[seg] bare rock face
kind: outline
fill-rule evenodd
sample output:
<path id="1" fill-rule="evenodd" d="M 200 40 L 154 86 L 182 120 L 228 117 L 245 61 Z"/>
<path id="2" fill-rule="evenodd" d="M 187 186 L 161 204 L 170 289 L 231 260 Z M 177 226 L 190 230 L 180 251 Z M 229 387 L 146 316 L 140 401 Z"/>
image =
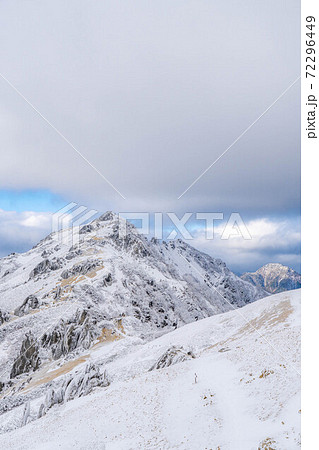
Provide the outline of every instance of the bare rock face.
<path id="1" fill-rule="evenodd" d="M 74 265 L 71 269 L 65 270 L 61 273 L 61 278 L 66 279 L 72 276 L 79 275 L 84 275 L 102 265 L 101 261 L 99 260 L 88 260 L 84 262 L 79 264 Z"/>
<path id="2" fill-rule="evenodd" d="M 94 232 L 94 228 L 92 224 L 89 224 L 82 226 L 79 232 L 79 234 L 83 234 L 92 232 L 93 230 Z"/>
<path id="3" fill-rule="evenodd" d="M 31 311 L 29 310 L 37 309 L 40 305 L 40 303 L 38 299 L 35 295 L 29 295 L 24 301 L 21 306 L 15 309 L 14 314 L 18 316 L 22 316 L 29 313 Z"/>
<path id="4" fill-rule="evenodd" d="M 62 267 L 63 261 L 59 258 L 55 258 L 50 261 L 49 259 L 45 259 L 38 264 L 37 265 L 30 273 L 29 278 L 33 278 L 39 275 L 50 272 L 52 270 L 56 270 Z"/>
<path id="5" fill-rule="evenodd" d="M 109 274 L 107 276 L 103 278 L 103 283 L 105 287 L 112 285 L 112 281 L 113 282 L 111 273 L 107 273 Z"/>
<path id="6" fill-rule="evenodd" d="M 0 310 L 0 325 L 1 325 L 8 321 L 9 319 L 9 315 L 7 313 Z"/>
<path id="7" fill-rule="evenodd" d="M 185 360 L 195 358 L 195 356 L 192 351 L 186 351 L 182 346 L 180 347 L 176 346 L 172 346 L 166 351 L 150 369 L 150 371 L 157 369 L 160 369 L 185 361 Z"/>
<path id="8" fill-rule="evenodd" d="M 71 247 L 65 257 L 66 260 L 70 260 L 75 258 L 82 254 L 82 251 L 80 249 L 73 247 Z"/>
<path id="9" fill-rule="evenodd" d="M 28 372 L 37 370 L 40 366 L 41 362 L 39 356 L 39 351 L 38 344 L 36 340 L 30 332 L 25 336 L 25 338 L 22 343 L 20 353 L 16 360 L 15 360 L 10 374 L 10 378 L 13 378 L 23 373 L 27 373 Z"/>
<path id="10" fill-rule="evenodd" d="M 100 333 L 98 328 L 95 324 L 87 310 L 78 310 L 74 318 L 67 321 L 61 320 L 59 324 L 49 333 L 45 333 L 42 338 L 41 344 L 43 347 L 50 348 L 53 358 L 57 359 L 64 355 L 65 355 L 80 347 L 84 349 L 89 348 Z"/>
<path id="11" fill-rule="evenodd" d="M 107 211 L 98 218 L 98 222 L 112 221 L 114 220 L 116 216 L 115 215 L 112 211 Z"/>
<path id="12" fill-rule="evenodd" d="M 34 268 L 30 273 L 30 278 L 33 278 L 38 275 L 46 272 L 50 270 L 50 263 L 49 259 L 45 259 L 38 264 Z"/>

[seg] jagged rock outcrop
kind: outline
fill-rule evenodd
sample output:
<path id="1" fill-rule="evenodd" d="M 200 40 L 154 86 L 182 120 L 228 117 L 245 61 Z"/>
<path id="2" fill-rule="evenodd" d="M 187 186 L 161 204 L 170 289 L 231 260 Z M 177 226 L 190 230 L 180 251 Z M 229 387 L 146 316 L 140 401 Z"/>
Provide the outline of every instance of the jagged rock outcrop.
<path id="1" fill-rule="evenodd" d="M 73 259 L 82 254 L 82 251 L 78 248 L 71 247 L 65 257 L 66 260 L 70 260 Z"/>
<path id="2" fill-rule="evenodd" d="M 86 365 L 84 370 L 79 373 L 67 376 L 63 381 L 60 387 L 50 389 L 46 395 L 45 401 L 40 406 L 37 416 L 39 418 L 45 415 L 50 408 L 56 404 L 65 403 L 78 397 L 87 395 L 96 387 L 104 387 L 109 386 L 110 382 L 108 378 L 106 370 L 101 371 L 100 367 L 92 363 Z"/>
<path id="3" fill-rule="evenodd" d="M 39 347 L 37 341 L 30 332 L 26 336 L 22 343 L 20 353 L 16 360 L 15 360 L 10 374 L 10 378 L 13 378 L 23 373 L 37 370 L 40 367 L 41 361 L 39 357 Z"/>
<path id="4" fill-rule="evenodd" d="M 0 310 L 0 325 L 1 325 L 8 321 L 9 319 L 9 314 L 5 312 Z"/>
<path id="5" fill-rule="evenodd" d="M 78 310 L 74 318 L 65 321 L 62 319 L 56 327 L 50 332 L 44 334 L 41 341 L 41 345 L 45 348 L 48 348 L 51 352 L 53 358 L 56 359 L 71 352 L 80 347 L 84 349 L 89 348 L 100 333 L 98 328 L 87 310 Z"/>
<path id="6" fill-rule="evenodd" d="M 182 346 L 180 347 L 176 346 L 172 346 L 166 351 L 150 369 L 150 371 L 157 369 L 160 369 L 185 361 L 185 360 L 195 358 L 195 357 L 194 353 L 190 350 L 185 350 Z"/>
<path id="7" fill-rule="evenodd" d="M 93 231 L 94 229 L 94 228 L 92 224 L 89 224 L 82 226 L 80 229 L 79 233 L 82 234 L 89 233 Z"/>
<path id="8" fill-rule="evenodd" d="M 33 278 L 39 275 L 50 272 L 52 270 L 56 270 L 62 267 L 63 263 L 62 259 L 60 258 L 53 258 L 52 260 L 46 259 L 43 260 L 38 264 L 34 268 L 30 273 L 29 278 Z"/>
<path id="9" fill-rule="evenodd" d="M 14 314 L 17 316 L 22 316 L 29 313 L 31 309 L 32 310 L 37 309 L 40 305 L 40 303 L 38 299 L 35 295 L 29 295 L 24 301 L 21 305 L 21 306 L 17 308 L 14 310 Z"/>
<path id="10" fill-rule="evenodd" d="M 111 211 L 107 211 L 101 215 L 97 220 L 97 222 L 113 221 L 115 219 L 116 215 Z"/>
<path id="11" fill-rule="evenodd" d="M 94 270 L 99 267 L 102 266 L 102 262 L 99 260 L 88 260 L 86 261 L 75 265 L 71 268 L 62 272 L 60 276 L 64 279 L 70 278 L 69 277 L 81 274 L 84 275 L 93 270 Z"/>

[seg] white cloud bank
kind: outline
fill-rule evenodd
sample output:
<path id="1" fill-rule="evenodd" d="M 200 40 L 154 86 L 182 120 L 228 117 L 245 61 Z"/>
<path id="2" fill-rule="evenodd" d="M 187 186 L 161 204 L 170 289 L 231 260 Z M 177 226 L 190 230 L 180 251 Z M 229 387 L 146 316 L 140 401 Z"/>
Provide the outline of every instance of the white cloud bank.
<path id="1" fill-rule="evenodd" d="M 255 270 L 259 267 L 269 262 L 278 262 L 288 265 L 296 270 L 300 271 L 300 224 L 294 221 L 273 220 L 262 218 L 245 222 L 252 239 L 247 240 L 240 236 L 232 236 L 227 240 L 221 238 L 225 225 L 219 225 L 214 228 L 214 240 L 206 240 L 204 228 L 193 232 L 194 239 L 188 242 L 193 246 L 217 258 L 221 258 L 234 271 L 238 273 Z M 5 211 L 0 209 L 0 256 L 4 256 L 14 251 L 21 252 L 29 250 L 40 240 L 51 232 L 51 213 L 27 211 L 23 212 Z"/>
<path id="2" fill-rule="evenodd" d="M 42 212 L 26 211 L 22 212 L 10 211 L 5 211 L 0 209 L 0 256 L 4 256 L 12 252 L 22 252 L 28 250 L 51 231 L 51 213 L 47 212 Z"/>
<path id="3" fill-rule="evenodd" d="M 273 220 L 265 218 L 249 220 L 246 224 L 252 239 L 245 239 L 240 235 L 233 235 L 228 240 L 220 239 L 224 230 L 224 226 L 216 226 L 214 230 L 215 237 L 212 241 L 206 239 L 204 230 L 197 231 L 195 237 L 190 244 L 214 257 L 219 257 L 229 265 L 231 269 L 237 272 L 252 271 L 265 264 L 271 262 L 278 262 L 287 265 L 300 272 L 300 244 L 301 238 L 300 225 L 296 220 L 292 221 L 286 220 Z"/>

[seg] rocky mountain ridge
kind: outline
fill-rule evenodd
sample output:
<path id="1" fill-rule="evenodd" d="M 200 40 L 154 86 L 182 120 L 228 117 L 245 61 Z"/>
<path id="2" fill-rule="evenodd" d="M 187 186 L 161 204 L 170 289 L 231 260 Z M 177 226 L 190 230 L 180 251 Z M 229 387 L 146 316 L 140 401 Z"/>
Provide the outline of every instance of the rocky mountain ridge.
<path id="1" fill-rule="evenodd" d="M 273 294 L 278 293 L 289 290 L 298 289 L 301 287 L 301 275 L 292 269 L 287 266 L 281 264 L 275 263 L 269 263 L 260 268 L 256 272 L 250 273 L 244 273 L 240 278 L 251 283 L 254 285 L 266 290 L 268 292 Z"/>
<path id="2" fill-rule="evenodd" d="M 121 236 L 119 228 L 123 225 L 114 213 L 108 212 L 80 229 L 78 244 L 69 246 L 59 240 L 59 233 L 52 233 L 27 253 L 10 255 L 0 260 L 0 350 L 1 354 L 0 371 L 0 413 L 2 417 L 0 431 L 4 432 L 17 427 L 14 410 L 24 404 L 23 423 L 27 422 L 29 401 L 37 405 L 39 418 L 54 404 L 62 403 L 68 399 L 91 391 L 90 383 L 103 386 L 108 383 L 104 365 L 87 366 L 78 375 L 78 385 L 71 384 L 73 394 L 69 395 L 67 374 L 77 365 L 86 361 L 88 351 L 118 341 L 123 343 L 123 349 L 135 344 L 140 345 L 179 327 L 203 318 L 241 307 L 267 295 L 263 289 L 241 279 L 232 273 L 221 260 L 212 258 L 181 241 L 159 242 L 155 240 L 149 241 L 140 235 L 133 225 L 128 223 L 126 236 Z M 184 352 L 177 351 L 177 358 L 184 358 Z"/>

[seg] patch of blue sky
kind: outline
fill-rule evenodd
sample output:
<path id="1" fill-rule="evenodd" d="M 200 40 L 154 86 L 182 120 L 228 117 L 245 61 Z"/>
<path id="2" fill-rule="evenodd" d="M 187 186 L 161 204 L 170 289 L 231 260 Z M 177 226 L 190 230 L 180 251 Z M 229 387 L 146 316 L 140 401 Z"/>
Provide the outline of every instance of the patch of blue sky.
<path id="1" fill-rule="evenodd" d="M 53 212 L 58 210 L 64 206 L 67 202 L 60 196 L 48 190 L 37 189 L 33 190 L 18 190 L 0 189 L 0 209 L 7 211 L 13 211 L 20 212 L 24 211 L 47 212 Z"/>

